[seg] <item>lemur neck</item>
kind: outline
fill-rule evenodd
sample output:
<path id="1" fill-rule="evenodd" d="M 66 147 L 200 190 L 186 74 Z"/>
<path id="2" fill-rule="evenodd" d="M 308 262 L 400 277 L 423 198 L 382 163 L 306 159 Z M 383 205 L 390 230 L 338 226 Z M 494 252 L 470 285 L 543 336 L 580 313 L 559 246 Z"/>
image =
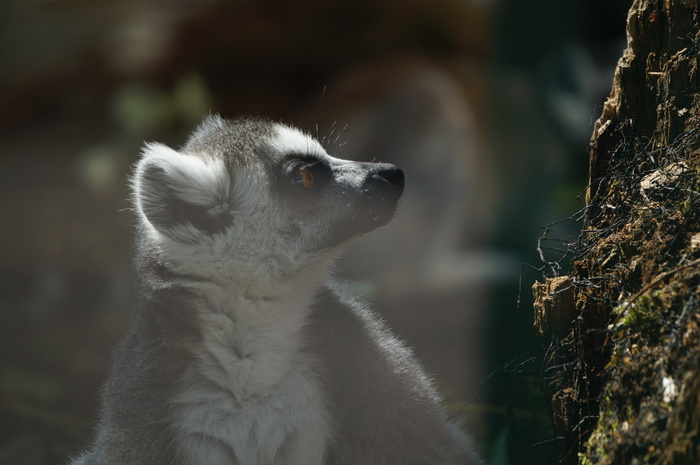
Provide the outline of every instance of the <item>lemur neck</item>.
<path id="1" fill-rule="evenodd" d="M 208 367 L 202 366 L 200 371 L 208 378 L 235 379 L 234 372 L 245 366 L 249 377 L 259 371 L 261 376 L 267 371 L 265 384 L 274 383 L 274 378 L 284 375 L 285 371 L 293 365 L 304 344 L 302 332 L 316 296 L 328 277 L 329 259 L 320 258 L 285 276 L 265 274 L 243 273 L 240 269 L 232 270 L 225 279 L 214 279 L 174 273 L 163 275 L 158 286 L 168 295 L 175 289 L 186 290 L 189 296 L 192 320 L 200 342 L 193 347 L 198 359 Z M 177 315 L 165 315 L 165 318 L 177 318 Z M 219 365 L 223 370 L 215 369 Z"/>
<path id="2" fill-rule="evenodd" d="M 251 294 L 249 289 L 242 293 L 232 285 L 230 288 L 217 286 L 203 292 L 203 305 L 199 309 L 198 318 L 201 343 L 195 349 L 198 362 L 198 372 L 207 379 L 237 397 L 243 397 L 272 388 L 302 368 L 306 362 L 302 353 L 305 344 L 303 330 L 321 281 L 314 279 L 275 287 L 274 292 L 261 295 Z"/>

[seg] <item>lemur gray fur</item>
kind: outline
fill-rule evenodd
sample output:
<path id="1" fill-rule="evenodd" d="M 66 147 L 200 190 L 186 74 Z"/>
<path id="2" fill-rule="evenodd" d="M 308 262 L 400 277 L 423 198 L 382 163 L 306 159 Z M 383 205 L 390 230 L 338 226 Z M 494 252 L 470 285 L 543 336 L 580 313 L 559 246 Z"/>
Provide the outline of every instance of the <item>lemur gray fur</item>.
<path id="1" fill-rule="evenodd" d="M 480 462 L 459 431 L 445 418 L 432 383 L 411 354 L 369 310 L 328 285 L 328 266 L 346 241 L 390 222 L 403 189 L 403 172 L 392 165 L 346 161 L 329 156 L 316 140 L 286 125 L 260 120 L 226 120 L 214 115 L 205 120 L 179 152 L 159 144 L 146 144 L 133 176 L 133 199 L 138 218 L 135 266 L 139 298 L 129 333 L 114 354 L 113 366 L 102 393 L 101 414 L 94 445 L 72 465 L 268 465 L 475 464 Z"/>

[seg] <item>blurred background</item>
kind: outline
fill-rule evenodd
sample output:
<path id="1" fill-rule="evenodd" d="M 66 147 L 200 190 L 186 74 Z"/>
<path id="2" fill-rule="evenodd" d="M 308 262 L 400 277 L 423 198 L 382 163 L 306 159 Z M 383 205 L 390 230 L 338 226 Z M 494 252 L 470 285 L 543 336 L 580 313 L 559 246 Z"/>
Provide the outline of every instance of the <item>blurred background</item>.
<path id="1" fill-rule="evenodd" d="M 549 342 L 533 336 L 530 286 L 543 272 L 539 249 L 549 261 L 576 236 L 581 225 L 569 218 L 584 206 L 580 196 L 587 182 L 587 141 L 610 88 L 614 66 L 625 45 L 624 26 L 629 0 L 236 0 L 175 1 L 2 0 L 0 8 L 0 465 L 39 465 L 61 463 L 91 440 L 100 386 L 108 366 L 110 349 L 125 332 L 131 301 L 130 253 L 133 221 L 125 184 L 143 141 L 160 141 L 177 148 L 205 114 L 263 116 L 293 124 L 318 137 L 335 157 L 396 163 L 406 171 L 406 193 L 394 222 L 351 245 L 337 270 L 359 296 L 371 302 L 429 369 L 445 397 L 450 415 L 473 436 L 480 452 L 491 465 L 553 463 L 557 440 L 550 426 L 542 361 Z"/>

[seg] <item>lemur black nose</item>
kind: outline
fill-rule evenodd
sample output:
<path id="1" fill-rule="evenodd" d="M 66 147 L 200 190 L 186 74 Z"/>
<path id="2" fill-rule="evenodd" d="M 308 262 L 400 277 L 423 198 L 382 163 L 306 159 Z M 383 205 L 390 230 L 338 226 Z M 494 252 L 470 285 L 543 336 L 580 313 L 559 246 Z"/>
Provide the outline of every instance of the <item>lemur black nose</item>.
<path id="1" fill-rule="evenodd" d="M 404 174 L 402 170 L 392 165 L 388 165 L 382 168 L 375 174 L 387 181 L 391 184 L 403 189 L 404 185 Z"/>
<path id="2" fill-rule="evenodd" d="M 385 163 L 360 163 L 361 167 L 366 170 L 367 174 L 363 188 L 364 193 L 381 193 L 380 198 L 384 198 L 398 200 L 402 195 L 404 188 L 404 174 L 402 170 L 391 164 Z"/>

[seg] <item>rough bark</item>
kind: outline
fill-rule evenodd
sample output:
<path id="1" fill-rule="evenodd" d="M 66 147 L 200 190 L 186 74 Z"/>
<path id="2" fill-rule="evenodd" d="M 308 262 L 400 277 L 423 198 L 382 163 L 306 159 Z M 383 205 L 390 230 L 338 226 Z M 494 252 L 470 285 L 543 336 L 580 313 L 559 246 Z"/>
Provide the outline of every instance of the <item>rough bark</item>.
<path id="1" fill-rule="evenodd" d="M 535 321 L 560 321 L 563 315 L 571 315 L 567 332 L 540 325 L 536 329 L 554 341 L 548 359 L 554 424 L 560 444 L 560 462 L 568 464 L 694 464 L 700 462 L 700 154 L 700 73 L 700 35 L 697 0 L 634 0 L 628 15 L 627 28 L 628 45 L 617 66 L 611 94 L 593 131 L 590 149 L 590 179 L 583 233 L 571 250 L 576 257 L 567 280 L 572 290 L 552 292 L 547 289 L 559 289 L 562 277 L 549 278 L 546 284 L 536 284 Z"/>

